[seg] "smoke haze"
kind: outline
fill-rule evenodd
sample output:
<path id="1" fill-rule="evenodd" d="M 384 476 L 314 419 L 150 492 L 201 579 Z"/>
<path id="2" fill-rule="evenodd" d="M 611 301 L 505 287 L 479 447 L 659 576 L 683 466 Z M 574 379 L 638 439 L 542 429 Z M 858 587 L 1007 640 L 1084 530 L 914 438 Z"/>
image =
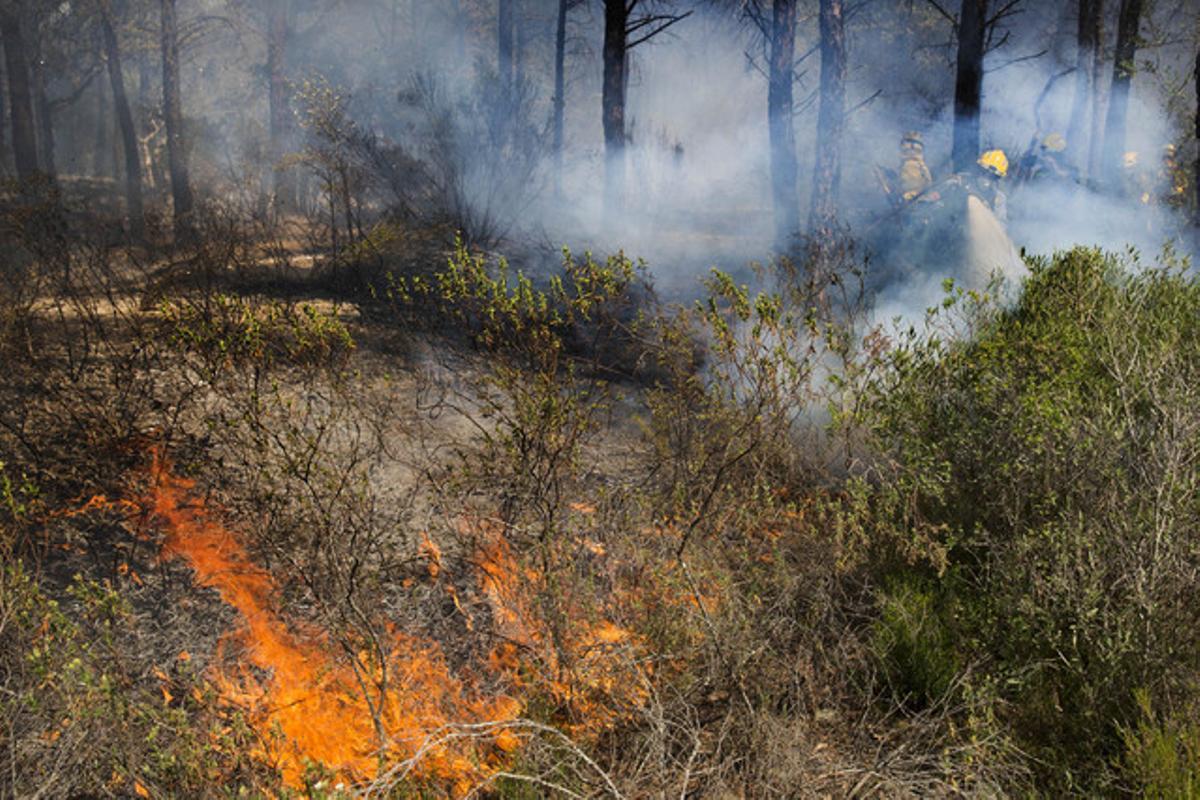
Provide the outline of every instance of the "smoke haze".
<path id="1" fill-rule="evenodd" d="M 627 192 L 621 213 L 604 213 L 602 191 L 604 163 L 600 118 L 602 7 L 591 2 L 572 9 L 568 27 L 563 195 L 557 195 L 548 146 L 552 108 L 555 2 L 525 2 L 518 20 L 522 126 L 535 138 L 537 155 L 524 162 L 511 143 L 487 144 L 495 135 L 487 99 L 495 87 L 495 7 L 463 2 L 365 2 L 295 3 L 286 72 L 293 91 L 315 81 L 336 89 L 356 130 L 418 162 L 432 158 L 431 136 L 454 159 L 460 204 L 490 221 L 508 244 L 533 241 L 645 257 L 661 289 L 686 294 L 712 266 L 744 274 L 745 264 L 772 257 L 772 216 L 766 107 L 765 49 L 759 30 L 720 4 L 685 4 L 693 15 L 631 53 L 628 86 Z M 955 36 L 949 22 L 926 3 L 866 3 L 848 17 L 848 120 L 842 145 L 841 219 L 868 252 L 871 226 L 889 210 L 876 177 L 877 167 L 896 168 L 901 133 L 920 130 L 935 182 L 950 175 Z M 267 181 L 267 109 L 262 69 L 266 59 L 266 22 L 251 3 L 199 0 L 180 5 L 185 30 L 183 93 L 198 174 L 215 192 L 252 191 Z M 1002 147 L 1013 165 L 1046 133 L 1067 131 L 1075 91 L 1074 15 L 1070 5 L 1026 2 L 996 30 L 1006 43 L 988 55 L 983 89 L 982 148 Z M 1062 184 L 1009 186 L 1010 234 L 1017 247 L 1041 253 L 1079 243 L 1157 251 L 1176 228 L 1171 215 L 1133 199 Z M 1186 129 L 1180 77 L 1187 74 L 1194 54 L 1162 33 L 1186 23 L 1178 9 L 1154 8 L 1143 22 L 1143 45 L 1131 96 L 1125 150 L 1139 153 L 1139 168 L 1152 177 L 1164 143 L 1179 142 L 1181 163 L 1190 163 L 1195 146 Z M 797 39 L 796 128 L 802 220 L 806 218 L 814 155 L 819 58 L 815 9 L 802 5 Z M 421 76 L 432 77 L 438 109 L 454 134 L 447 137 L 433 129 L 431 108 L 413 109 L 411 89 Z M 299 124 L 288 149 L 303 151 L 313 131 Z M 1087 142 L 1069 143 L 1071 158 L 1086 168 Z M 143 104 L 156 98 L 157 86 L 142 85 L 134 92 Z M 131 60 L 154 63 L 150 43 Z M 940 286 L 941 266 L 930 264 L 930 284 Z M 303 100 L 294 100 L 292 114 L 301 122 Z M 90 112 L 73 108 L 62 115 L 76 119 Z M 1102 89 L 1112 73 L 1105 61 Z"/>

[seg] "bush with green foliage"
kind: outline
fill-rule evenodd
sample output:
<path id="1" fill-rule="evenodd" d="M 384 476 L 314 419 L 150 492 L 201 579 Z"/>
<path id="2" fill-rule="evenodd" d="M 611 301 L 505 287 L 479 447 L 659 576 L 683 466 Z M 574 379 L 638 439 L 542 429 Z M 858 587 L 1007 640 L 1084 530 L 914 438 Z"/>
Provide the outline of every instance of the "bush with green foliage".
<path id="1" fill-rule="evenodd" d="M 60 600 L 51 598 L 35 578 L 16 563 L 0 567 L 0 753 L 0 794 L 7 796 L 115 796 L 204 795 L 220 784 L 272 791 L 278 788 L 270 773 L 252 760 L 253 734 L 239 719 L 224 719 L 215 713 L 212 694 L 189 664 L 181 661 L 172 676 L 160 671 L 157 677 L 136 673 L 141 666 L 125 650 L 140 623 L 128 601 L 109 585 L 76 577 Z"/>
<path id="2" fill-rule="evenodd" d="M 1114 783 L 1113 768 L 1125 747 L 1121 731 L 1140 719 L 1134 688 L 1143 687 L 1155 705 L 1181 706 L 1197 700 L 1200 657 L 1200 603 L 1195 592 L 1200 556 L 1200 324 L 1200 279 L 1168 254 L 1156 267 L 1082 248 L 1032 263 L 1031 274 L 1011 305 L 974 293 L 954 292 L 933 319 L 952 324 L 960 335 L 910 334 L 895 346 L 861 413 L 880 458 L 857 482 L 858 512 L 884 571 L 910 587 L 883 597 L 884 628 L 903 598 L 954 611 L 939 624 L 951 627 L 920 646 L 917 660 L 901 635 L 890 650 L 907 692 L 952 686 L 929 675 L 942 658 L 944 635 L 954 643 L 952 658 L 993 675 L 1002 691 L 1005 720 L 1055 791 L 1094 791 Z M 905 636 L 929 637 L 926 621 L 904 623 Z"/>

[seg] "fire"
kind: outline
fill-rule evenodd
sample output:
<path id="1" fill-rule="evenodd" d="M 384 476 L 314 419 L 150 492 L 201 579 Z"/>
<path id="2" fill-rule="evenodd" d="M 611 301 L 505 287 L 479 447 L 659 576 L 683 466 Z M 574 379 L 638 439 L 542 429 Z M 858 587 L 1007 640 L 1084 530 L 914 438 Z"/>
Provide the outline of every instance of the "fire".
<path id="1" fill-rule="evenodd" d="M 240 625 L 221 640 L 210 679 L 224 701 L 244 709 L 263 743 L 256 757 L 276 766 L 289 786 L 301 788 L 308 766 L 317 763 L 347 782 L 363 783 L 399 774 L 450 795 L 463 796 L 501 770 L 523 743 L 518 720 L 527 697 L 553 698 L 566 732 L 586 738 L 607 730 L 648 697 L 645 681 L 628 655 L 638 646 L 637 636 L 609 621 L 590 621 L 576 608 L 566 608 L 567 630 L 555 637 L 528 600 L 545 584 L 539 572 L 520 567 L 499 529 L 477 523 L 476 590 L 489 611 L 491 631 L 501 640 L 486 660 L 490 682 L 510 686 L 511 693 L 482 698 L 470 689 L 476 682 L 453 675 L 438 643 L 391 630 L 385 669 L 363 657 L 355 666 L 334 658 L 326 635 L 286 622 L 271 604 L 276 588 L 270 574 L 255 564 L 237 538 L 198 497 L 194 483 L 174 474 L 166 460 L 155 453 L 149 491 L 141 506 L 162 529 L 162 557 L 184 559 L 194 571 L 196 583 L 214 589 L 240 616 Z M 445 576 L 446 566 L 440 549 L 426 534 L 418 547 L 431 581 Z M 459 590 L 447 579 L 445 588 L 462 614 L 466 633 L 475 632 L 476 621 L 460 601 Z M 241 663 L 231 670 L 222 666 L 234 643 Z"/>
<path id="2" fill-rule="evenodd" d="M 588 621 L 581 609 L 567 606 L 565 616 L 569 622 L 556 640 L 525 599 L 541 588 L 542 575 L 533 570 L 521 570 L 505 540 L 496 529 L 482 528 L 478 556 L 480 589 L 489 604 L 498 633 L 505 639 L 489 657 L 494 670 L 510 674 L 518 685 L 550 695 L 567 715 L 567 729 L 576 736 L 588 737 L 600 733 L 626 717 L 629 710 L 643 704 L 650 694 L 639 666 L 627 656 L 638 645 L 637 636 L 608 620 Z"/>
<path id="3" fill-rule="evenodd" d="M 504 722 L 517 718 L 522 705 L 513 698 L 478 699 L 469 696 L 462 682 L 452 676 L 438 645 L 393 632 L 387 690 L 369 700 L 352 668 L 334 661 L 323 638 L 312 632 L 291 629 L 270 605 L 274 587 L 270 575 L 253 563 L 232 532 L 223 527 L 194 495 L 194 483 L 172 474 L 166 462 L 156 457 L 149 508 L 164 528 L 163 556 L 184 558 L 195 572 L 197 583 L 215 589 L 223 600 L 240 613 L 241 626 L 232 636 L 243 646 L 248 663 L 232 675 L 217 669 L 212 679 L 224 698 L 245 708 L 265 741 L 262 756 L 276 763 L 289 786 L 302 786 L 307 763 L 317 763 L 345 778 L 368 781 L 393 764 L 415 761 L 410 776 L 438 782 L 455 794 L 462 794 L 497 766 L 496 759 L 514 746 L 512 735 L 497 727 L 490 743 L 472 737 L 454 738 L 454 745 L 437 742 L 438 734 L 457 723 Z M 267 674 L 260 679 L 250 666 Z"/>

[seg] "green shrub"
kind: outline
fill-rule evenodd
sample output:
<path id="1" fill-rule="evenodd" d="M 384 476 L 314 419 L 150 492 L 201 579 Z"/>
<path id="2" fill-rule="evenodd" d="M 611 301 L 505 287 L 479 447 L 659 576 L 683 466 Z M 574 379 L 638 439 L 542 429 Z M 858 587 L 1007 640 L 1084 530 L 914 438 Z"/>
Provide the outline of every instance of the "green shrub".
<path id="1" fill-rule="evenodd" d="M 962 292 L 950 296 L 931 334 L 903 338 L 864 401 L 861 415 L 880 457 L 862 478 L 858 515 L 886 570 L 908 562 L 935 578 L 935 606 L 959 601 L 969 610 L 957 646 L 961 663 L 983 663 L 995 675 L 1009 705 L 1004 717 L 1044 768 L 1050 786 L 1064 787 L 1074 773 L 1085 788 L 1100 786 L 1122 747 L 1120 729 L 1138 715 L 1128 687 L 1145 685 L 1153 698 L 1192 695 L 1195 664 L 1200 662 L 1200 611 L 1191 577 L 1200 565 L 1196 536 L 1200 516 L 1200 280 L 1168 256 L 1155 267 L 1080 248 L 1033 263 L 1030 275 L 1012 306 Z"/>
<path id="2" fill-rule="evenodd" d="M 274 779 L 248 759 L 253 744 L 249 730 L 237 719 L 220 719 L 210 706 L 211 694 L 192 670 L 172 667 L 173 676 L 147 664 L 137 664 L 126 649 L 135 638 L 137 623 L 129 603 L 110 586 L 77 577 L 61 601 L 50 598 L 34 578 L 16 564 L 0 567 L 0 737 L 0 794 L 7 796 L 119 796 L 173 794 L 212 797 L 240 786 L 269 791 L 277 787 Z M 159 676 L 143 680 L 141 672 Z"/>
<path id="3" fill-rule="evenodd" d="M 1124 764 L 1127 774 L 1134 780 L 1136 794 L 1149 800 L 1193 800 L 1200 797 L 1200 723 L 1188 717 L 1161 719 L 1153 712 L 1149 693 L 1139 689 L 1134 695 L 1142 715 L 1134 726 L 1123 729 L 1125 749 Z"/>
<path id="4" fill-rule="evenodd" d="M 960 672 L 961 667 L 950 627 L 946 623 L 944 610 L 937 607 L 939 597 L 931 590 L 922 587 L 915 581 L 894 580 L 890 589 L 880 593 L 880 615 L 874 629 L 874 648 L 886 667 L 891 690 L 896 699 L 914 708 L 923 708 L 946 698 Z"/>

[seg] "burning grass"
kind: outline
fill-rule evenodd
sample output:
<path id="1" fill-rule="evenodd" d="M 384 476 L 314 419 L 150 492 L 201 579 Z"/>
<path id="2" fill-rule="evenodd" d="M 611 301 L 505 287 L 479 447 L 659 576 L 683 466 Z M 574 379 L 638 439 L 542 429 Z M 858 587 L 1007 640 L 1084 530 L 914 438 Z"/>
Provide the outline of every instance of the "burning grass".
<path id="1" fill-rule="evenodd" d="M 239 541 L 198 494 L 194 483 L 174 473 L 167 458 L 154 454 L 148 493 L 142 502 L 162 536 L 162 558 L 182 558 L 194 571 L 196 584 L 214 589 L 239 615 L 238 627 L 223 636 L 209 677 L 223 702 L 244 712 L 262 742 L 254 756 L 278 769 L 287 785 L 301 789 L 313 767 L 359 785 L 402 777 L 411 782 L 461 797 L 508 765 L 531 728 L 520 718 L 532 696 L 547 695 L 574 720 L 570 732 L 598 735 L 646 698 L 646 690 L 633 674 L 627 652 L 635 643 L 632 634 L 609 621 L 571 624 L 572 634 L 561 650 L 550 646 L 547 629 L 525 600 L 542 579 L 538 572 L 521 569 L 497 529 L 483 529 L 476 578 L 500 641 L 486 660 L 487 675 L 454 674 L 437 642 L 390 629 L 385 664 L 366 656 L 339 659 L 327 637 L 311 626 L 287 621 L 274 606 L 275 584 L 269 572 L 256 565 Z M 428 538 L 423 545 L 433 577 L 441 570 L 439 550 Z M 477 688 L 484 683 L 509 687 L 508 691 L 485 693 Z"/>

